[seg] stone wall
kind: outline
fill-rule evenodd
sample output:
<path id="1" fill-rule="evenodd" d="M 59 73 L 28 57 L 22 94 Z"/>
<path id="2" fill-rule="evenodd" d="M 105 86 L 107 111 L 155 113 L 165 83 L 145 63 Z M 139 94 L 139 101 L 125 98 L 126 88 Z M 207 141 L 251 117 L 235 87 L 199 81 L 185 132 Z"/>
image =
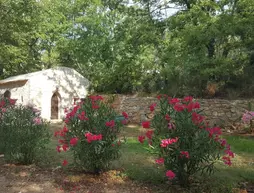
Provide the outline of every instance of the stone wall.
<path id="1" fill-rule="evenodd" d="M 249 109 L 250 103 L 253 108 L 254 106 L 254 100 L 236 100 L 214 99 L 196 99 L 201 103 L 201 108 L 206 116 L 208 121 L 213 125 L 215 124 L 221 126 L 230 126 L 238 123 L 241 121 L 241 117 L 244 112 Z M 103 96 L 107 99 L 113 101 L 112 106 L 120 113 L 123 111 L 128 112 L 129 116 L 130 123 L 139 124 L 151 116 L 149 108 L 150 104 L 159 101 L 155 98 L 151 97 L 138 97 L 135 95 L 109 95 L 107 96 Z"/>

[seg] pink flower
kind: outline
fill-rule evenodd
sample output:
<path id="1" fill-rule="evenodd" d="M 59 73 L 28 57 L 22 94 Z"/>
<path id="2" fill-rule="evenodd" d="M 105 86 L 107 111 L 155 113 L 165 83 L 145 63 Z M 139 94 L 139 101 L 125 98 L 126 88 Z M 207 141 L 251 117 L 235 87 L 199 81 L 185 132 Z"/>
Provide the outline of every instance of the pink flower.
<path id="1" fill-rule="evenodd" d="M 33 119 L 34 124 L 39 125 L 43 122 L 42 121 L 41 118 L 37 117 Z"/>
<path id="2" fill-rule="evenodd" d="M 166 173 L 166 177 L 167 176 L 169 180 L 171 180 L 175 178 L 175 174 L 172 170 L 168 170 Z"/>
<path id="3" fill-rule="evenodd" d="M 138 138 L 139 142 L 143 144 L 145 139 L 145 136 L 138 136 Z"/>
<path id="4" fill-rule="evenodd" d="M 1 112 L 2 110 L 2 113 L 4 113 L 6 112 L 6 108 L 2 108 Z"/>
<path id="5" fill-rule="evenodd" d="M 62 163 L 63 166 L 66 166 L 68 163 L 67 159 L 66 161 L 65 159 Z"/>
<path id="6" fill-rule="evenodd" d="M 76 137 L 72 138 L 70 141 L 70 145 L 75 146 L 78 142 L 78 138 Z"/>
<path id="7" fill-rule="evenodd" d="M 124 119 L 128 119 L 128 114 L 126 112 L 122 112 L 122 115 L 126 118 Z"/>
<path id="8" fill-rule="evenodd" d="M 96 140 L 102 140 L 102 134 L 98 134 L 100 135 L 96 135 Z"/>
<path id="9" fill-rule="evenodd" d="M 150 128 L 150 122 L 149 121 L 145 121 L 143 122 L 142 123 L 142 127 L 145 128 Z"/>
<path id="10" fill-rule="evenodd" d="M 174 124 L 169 122 L 168 124 L 168 128 L 171 129 L 175 129 L 175 125 Z"/>
<path id="11" fill-rule="evenodd" d="M 87 138 L 87 142 L 90 143 L 93 141 L 102 140 L 102 136 L 103 138 L 102 134 L 96 135 L 92 135 L 94 134 L 87 132 L 89 133 L 85 133 L 85 137 Z"/>
<path id="12" fill-rule="evenodd" d="M 171 139 L 165 139 L 161 140 L 161 142 L 160 146 L 164 148 L 167 147 L 167 146 L 177 142 L 178 140 L 178 138 L 173 138 Z"/>
<path id="13" fill-rule="evenodd" d="M 114 127 L 115 125 L 115 121 L 113 120 L 106 122 L 105 126 L 106 125 L 108 127 Z"/>
<path id="14" fill-rule="evenodd" d="M 190 158 L 189 153 L 188 151 L 181 151 L 180 154 L 181 154 L 180 157 L 183 158 L 184 157 L 188 159 Z"/>
<path id="15" fill-rule="evenodd" d="M 154 112 L 152 111 L 154 111 L 157 104 L 155 103 L 154 103 L 150 105 L 150 111 Z"/>
<path id="16" fill-rule="evenodd" d="M 158 158 L 160 159 L 156 159 L 155 162 L 158 164 L 164 164 L 164 158 Z"/>

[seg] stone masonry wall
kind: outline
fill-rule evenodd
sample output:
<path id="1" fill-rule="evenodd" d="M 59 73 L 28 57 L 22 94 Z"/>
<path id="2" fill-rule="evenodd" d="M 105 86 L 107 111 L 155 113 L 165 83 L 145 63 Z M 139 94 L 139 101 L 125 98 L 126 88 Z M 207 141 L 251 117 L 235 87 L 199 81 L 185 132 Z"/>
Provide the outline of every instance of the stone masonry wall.
<path id="1" fill-rule="evenodd" d="M 211 125 L 226 126 L 230 126 L 239 123 L 241 120 L 242 115 L 245 111 L 249 109 L 250 103 L 253 108 L 254 106 L 254 100 L 236 100 L 214 99 L 195 99 L 201 104 L 201 108 L 206 116 Z M 113 101 L 112 105 L 115 110 L 120 113 L 124 111 L 128 113 L 130 123 L 139 124 L 151 116 L 149 108 L 150 104 L 159 101 L 155 98 L 151 97 L 138 97 L 134 95 L 109 95 L 107 96 L 103 96 L 107 99 Z"/>

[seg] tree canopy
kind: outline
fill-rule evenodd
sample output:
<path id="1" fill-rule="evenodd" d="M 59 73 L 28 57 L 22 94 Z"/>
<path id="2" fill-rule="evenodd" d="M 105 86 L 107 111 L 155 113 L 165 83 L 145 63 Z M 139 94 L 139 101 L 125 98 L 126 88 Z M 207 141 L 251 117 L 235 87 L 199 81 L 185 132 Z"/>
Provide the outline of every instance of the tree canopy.
<path id="1" fill-rule="evenodd" d="M 112 93 L 157 92 L 180 96 L 186 95 L 203 96 L 249 97 L 254 95 L 254 81 L 253 77 L 254 71 L 254 0 L 134 0 L 130 1 L 122 0 L 21 0 L 0 0 L 0 77 L 5 78 L 9 76 L 59 66 L 72 67 L 90 80 L 92 84 L 92 89 L 96 92 Z"/>

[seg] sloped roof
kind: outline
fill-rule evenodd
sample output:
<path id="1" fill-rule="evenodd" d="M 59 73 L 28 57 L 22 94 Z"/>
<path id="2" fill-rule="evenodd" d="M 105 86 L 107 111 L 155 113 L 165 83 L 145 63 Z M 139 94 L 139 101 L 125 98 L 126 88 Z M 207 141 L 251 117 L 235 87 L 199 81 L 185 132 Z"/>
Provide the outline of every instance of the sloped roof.
<path id="1" fill-rule="evenodd" d="M 77 73 L 75 70 L 67 67 L 55 67 L 57 68 L 53 68 L 39 71 L 25 74 L 14 76 L 10 77 L 6 79 L 0 80 L 0 85 L 2 84 L 16 82 L 20 82 L 24 81 L 24 82 L 30 79 L 40 75 L 48 75 L 46 74 L 54 71 L 64 71 L 69 70 L 67 71 L 71 70 L 75 71 Z"/>

